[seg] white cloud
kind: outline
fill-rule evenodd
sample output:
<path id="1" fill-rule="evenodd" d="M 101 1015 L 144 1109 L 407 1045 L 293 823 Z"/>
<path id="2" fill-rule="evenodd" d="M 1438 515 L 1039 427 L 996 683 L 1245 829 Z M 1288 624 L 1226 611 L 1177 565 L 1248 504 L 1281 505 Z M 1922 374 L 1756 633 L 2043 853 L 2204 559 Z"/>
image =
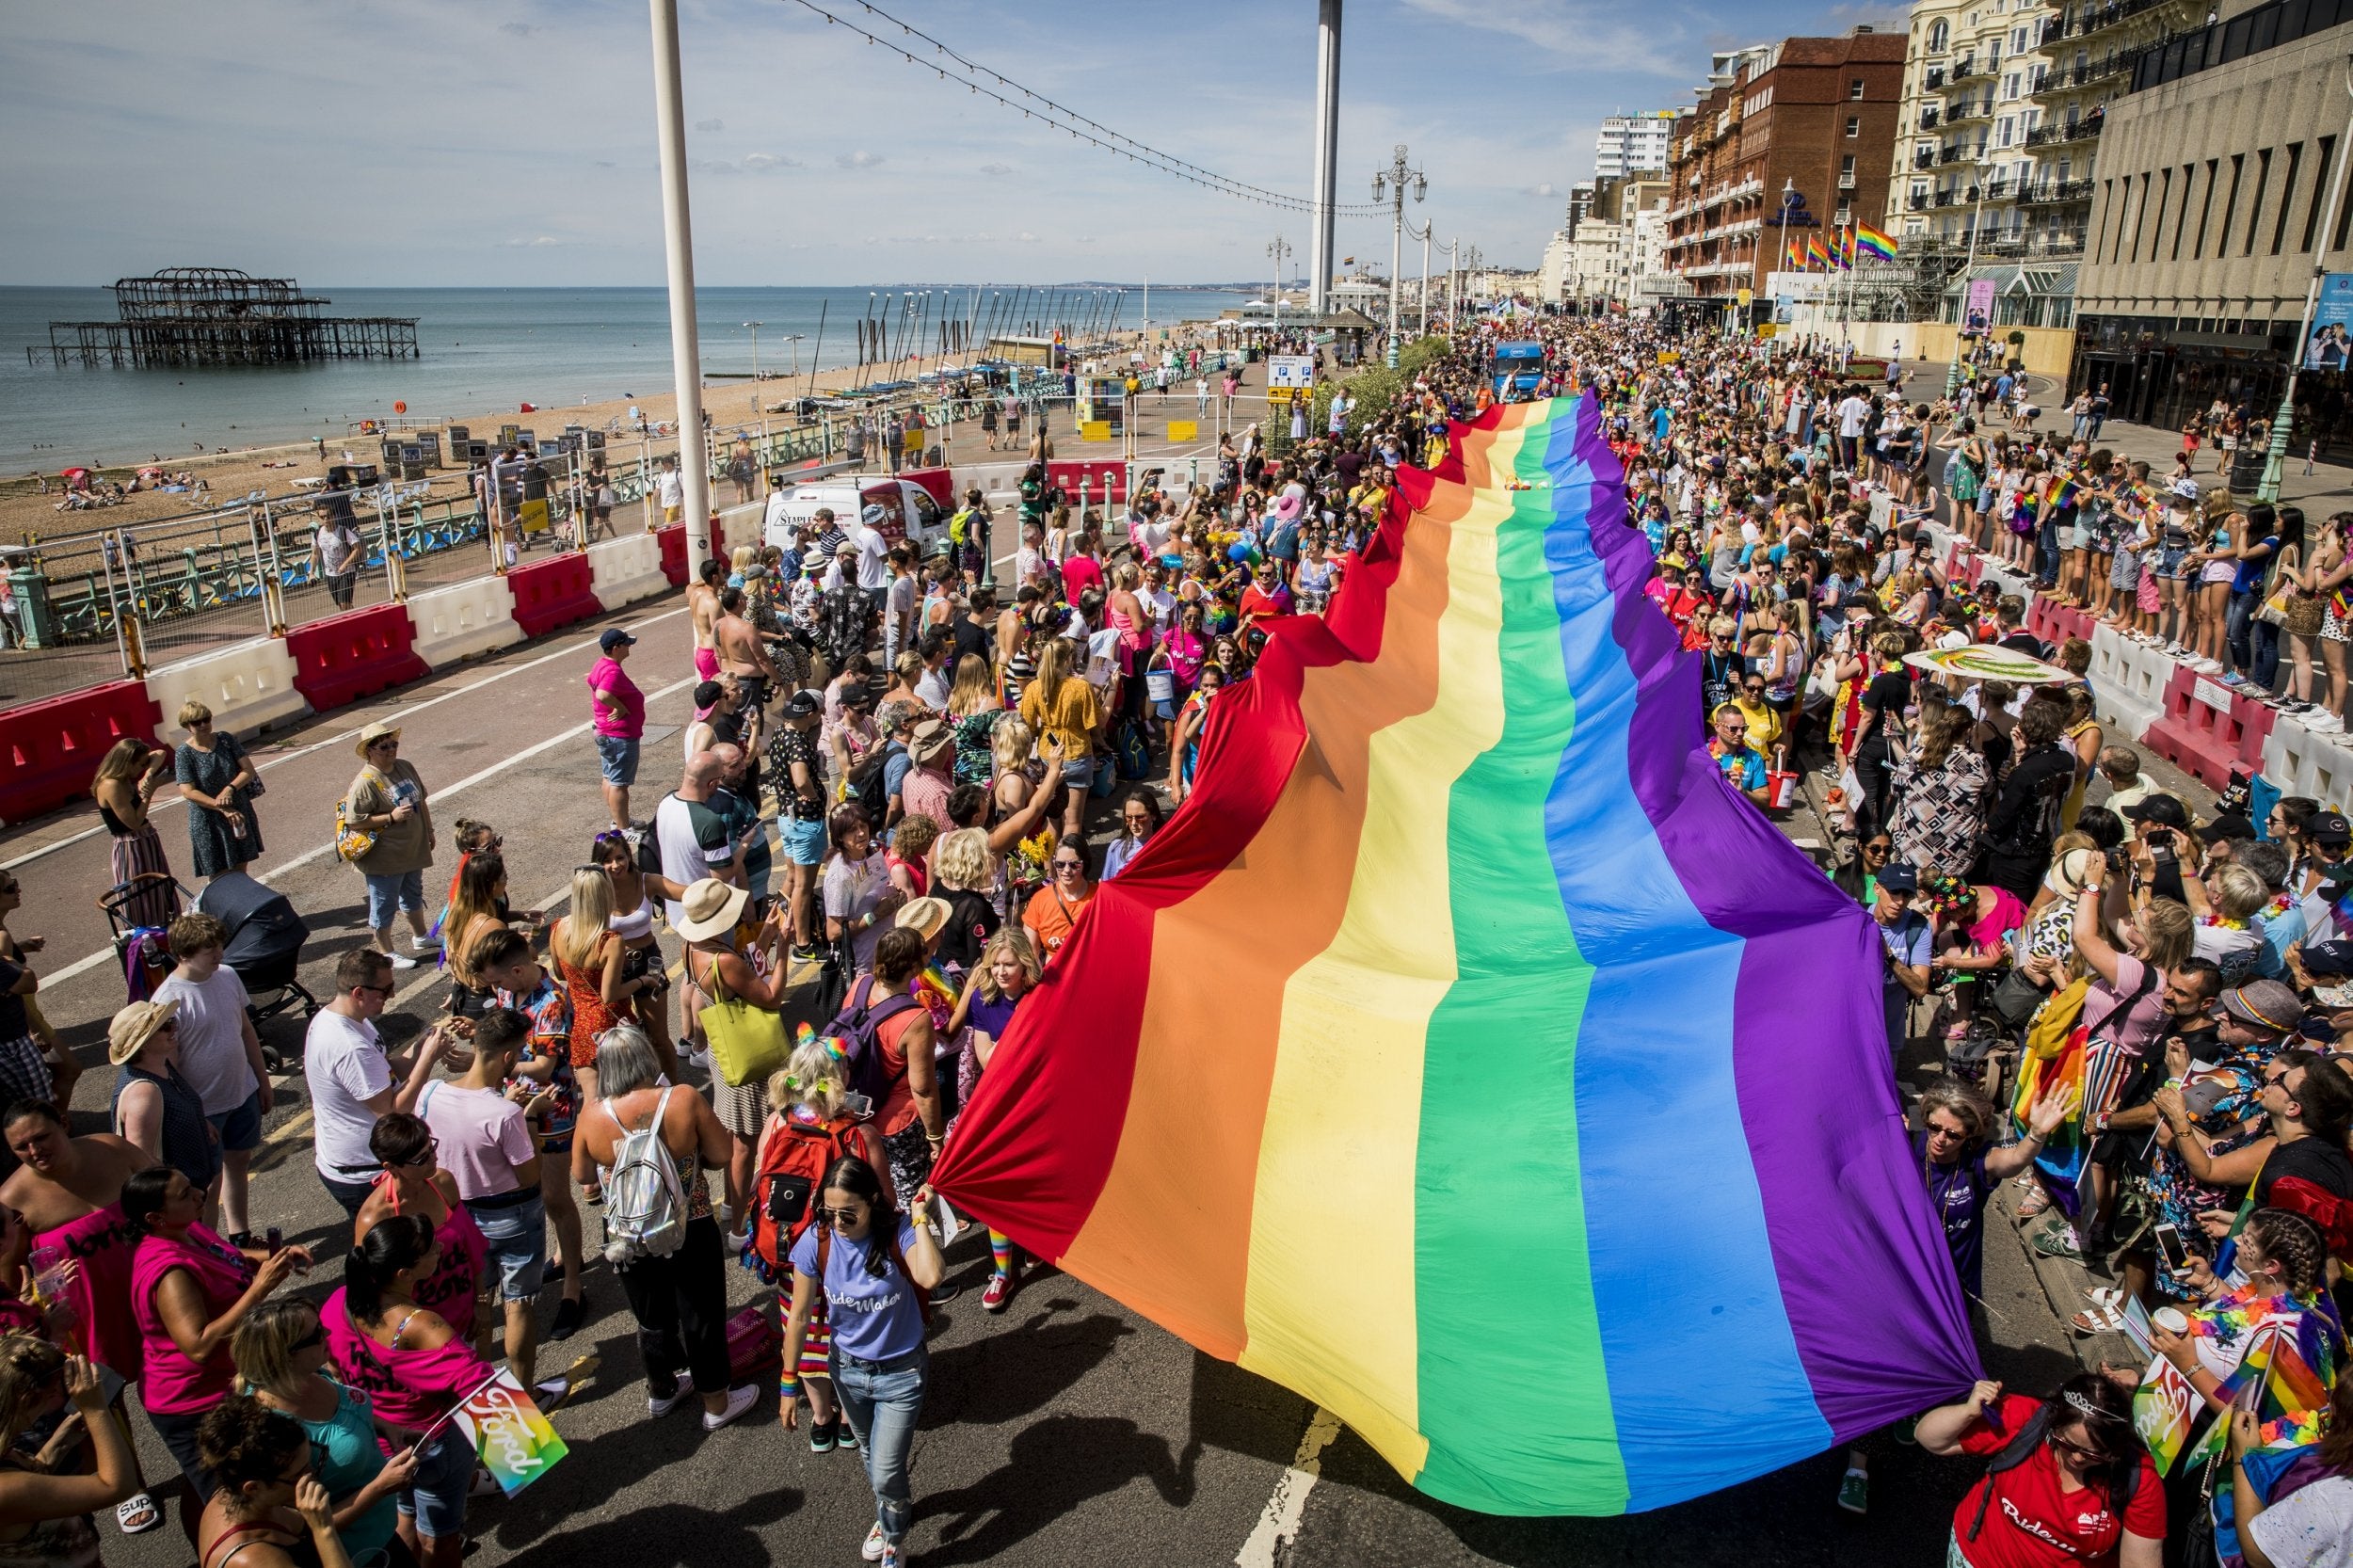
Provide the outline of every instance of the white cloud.
<path id="1" fill-rule="evenodd" d="M 713 118 L 696 121 L 694 129 L 698 133 L 712 134 L 723 132 L 726 128 L 726 122 L 723 119 Z"/>
<path id="2" fill-rule="evenodd" d="M 1560 194 L 1553 184 L 1548 181 L 1525 188 L 1524 194 L 1539 198 L 1554 198 Z"/>
<path id="3" fill-rule="evenodd" d="M 536 29 L 532 24 L 519 22 L 509 22 L 500 25 L 499 30 L 502 34 L 518 38 L 527 38 L 533 35 Z"/>
<path id="4" fill-rule="evenodd" d="M 992 177 L 1001 177 L 1015 173 L 1014 167 L 1005 163 L 993 162 L 980 165 L 980 172 Z"/>
<path id="5" fill-rule="evenodd" d="M 881 166 L 886 160 L 884 155 L 864 150 L 836 155 L 835 163 L 841 168 L 854 170 L 872 168 Z"/>
<path id="6" fill-rule="evenodd" d="M 1520 0 L 1511 5 L 1497 5 L 1488 0 L 1403 0 L 1408 8 L 1447 24 L 1499 34 L 1586 71 L 1606 70 L 1668 76 L 1689 73 L 1691 67 L 1684 29 L 1651 8 L 1641 10 L 1642 24 L 1629 25 L 1625 9 L 1591 0 Z"/>

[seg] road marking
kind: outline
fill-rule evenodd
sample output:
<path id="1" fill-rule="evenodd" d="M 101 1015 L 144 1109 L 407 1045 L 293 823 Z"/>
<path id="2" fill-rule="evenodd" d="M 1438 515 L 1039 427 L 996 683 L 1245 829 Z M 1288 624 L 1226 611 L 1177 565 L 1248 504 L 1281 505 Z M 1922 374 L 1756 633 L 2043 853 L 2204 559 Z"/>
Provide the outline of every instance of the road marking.
<path id="1" fill-rule="evenodd" d="M 465 686 L 408 706 L 392 705 L 391 712 L 403 719 L 557 660 L 577 657 L 584 648 L 568 641 L 564 646 L 520 664 L 509 666 Z M 259 773 L 299 760 L 319 749 L 355 739 L 363 724 L 273 756 L 258 765 Z M 6 861 L 0 861 L 0 871 L 11 871 L 104 832 L 102 824 L 85 829 Z M 625 626 L 632 632 L 689 612 L 684 606 Z M 177 794 L 152 807 L 150 815 L 184 803 L 184 797 Z"/>
<path id="2" fill-rule="evenodd" d="M 1320 1476 L 1321 1453 L 1341 1431 L 1340 1418 L 1318 1405 L 1291 1464 L 1278 1480 L 1257 1522 L 1234 1560 L 1238 1568 L 1273 1568 L 1288 1552 L 1300 1528 L 1307 1497 Z"/>
<path id="3" fill-rule="evenodd" d="M 264 1144 L 273 1146 L 288 1144 L 310 1128 L 312 1121 L 312 1112 L 307 1108 L 295 1114 L 266 1136 Z"/>
<path id="4" fill-rule="evenodd" d="M 594 721 L 584 721 L 500 761 L 428 794 L 428 804 L 444 801 L 534 757 L 591 732 Z M 112 944 L 41 978 L 44 986 L 54 986 L 107 962 L 120 961 Z M 333 853 L 334 845 L 331 840 L 259 875 L 257 880 L 273 887 L 277 878 Z M 691 677 L 647 695 L 648 704 L 698 684 L 701 677 Z"/>

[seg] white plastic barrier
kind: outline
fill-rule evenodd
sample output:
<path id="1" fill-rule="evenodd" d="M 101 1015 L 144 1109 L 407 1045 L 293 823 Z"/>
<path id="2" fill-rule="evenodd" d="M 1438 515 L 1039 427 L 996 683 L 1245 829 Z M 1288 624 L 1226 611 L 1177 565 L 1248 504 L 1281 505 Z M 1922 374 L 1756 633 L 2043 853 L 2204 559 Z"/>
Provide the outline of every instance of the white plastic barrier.
<path id="1" fill-rule="evenodd" d="M 2138 743 L 2164 711 L 2163 693 L 2172 666 L 2160 652 L 2125 637 L 2105 623 L 2096 623 L 2090 639 L 2093 654 L 2089 681 L 2095 698 L 2097 714 L 2106 728 L 2111 744 Z"/>
<path id="2" fill-rule="evenodd" d="M 263 636 L 152 670 L 144 681 L 149 696 L 159 707 L 167 728 L 176 727 L 178 711 L 188 700 L 200 701 L 212 711 L 216 728 L 246 736 L 310 711 L 308 702 L 295 685 L 296 664 L 282 638 Z"/>
<path id="3" fill-rule="evenodd" d="M 520 641 L 524 632 L 512 617 L 512 597 L 504 579 L 492 575 L 412 595 L 407 605 L 414 631 L 414 650 L 432 667 L 436 668 Z"/>
<path id="4" fill-rule="evenodd" d="M 2297 717 L 2284 713 L 2278 716 L 2265 742 L 2263 759 L 2263 776 L 2285 794 L 2310 797 L 2333 809 L 2344 810 L 2353 802 L 2353 745 L 2344 734 L 2324 734 L 2308 729 Z"/>
<path id="5" fill-rule="evenodd" d="M 668 591 L 670 584 L 663 569 L 659 538 L 651 533 L 637 533 L 590 545 L 587 551 L 592 569 L 592 587 L 600 602 L 609 610 Z"/>

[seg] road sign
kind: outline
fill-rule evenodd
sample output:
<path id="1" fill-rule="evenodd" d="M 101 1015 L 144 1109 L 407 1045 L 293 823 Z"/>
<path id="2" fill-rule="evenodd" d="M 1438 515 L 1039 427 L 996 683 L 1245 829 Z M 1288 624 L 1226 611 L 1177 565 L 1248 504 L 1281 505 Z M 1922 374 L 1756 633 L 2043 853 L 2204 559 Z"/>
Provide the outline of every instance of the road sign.
<path id="1" fill-rule="evenodd" d="M 1307 356 L 1278 356 L 1269 358 L 1269 387 L 1305 389 L 1313 384 L 1313 359 Z"/>

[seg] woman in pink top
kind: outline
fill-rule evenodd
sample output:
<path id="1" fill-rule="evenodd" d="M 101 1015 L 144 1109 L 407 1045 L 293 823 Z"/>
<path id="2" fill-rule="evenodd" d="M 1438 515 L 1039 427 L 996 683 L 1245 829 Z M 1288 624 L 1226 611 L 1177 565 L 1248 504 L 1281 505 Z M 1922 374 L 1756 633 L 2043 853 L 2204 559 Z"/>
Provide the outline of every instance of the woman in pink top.
<path id="1" fill-rule="evenodd" d="M 436 1311 L 460 1339 L 476 1340 L 476 1301 L 487 1254 L 487 1240 L 460 1200 L 454 1176 L 438 1166 L 437 1144 L 426 1123 L 419 1116 L 396 1112 L 379 1118 L 370 1136 L 370 1150 L 382 1167 L 355 1220 L 354 1245 L 364 1242 L 370 1231 L 384 1220 L 402 1215 L 423 1218 L 431 1224 L 441 1256 L 432 1274 L 420 1282 L 414 1297 L 418 1304 Z"/>
<path id="2" fill-rule="evenodd" d="M 437 1275 L 442 1250 L 428 1219 L 404 1213 L 379 1221 L 345 1258 L 345 1283 L 322 1304 L 319 1317 L 339 1380 L 372 1396 L 378 1419 L 413 1441 L 492 1376 L 492 1369 L 440 1314 L 419 1303 L 419 1290 Z M 456 1568 L 462 1554 L 467 1500 L 474 1467 L 474 1451 L 453 1422 L 417 1448 L 417 1470 L 408 1495 L 402 1504 L 401 1535 L 424 1568 Z"/>
<path id="3" fill-rule="evenodd" d="M 200 1514 L 217 1484 L 198 1452 L 197 1430 L 203 1416 L 232 1390 L 235 1374 L 229 1342 L 247 1315 L 311 1259 L 306 1248 L 241 1253 L 198 1221 L 205 1194 L 174 1167 L 155 1166 L 135 1173 L 122 1185 L 123 1217 L 142 1234 L 133 1257 L 130 1297 L 142 1345 L 141 1404 L 190 1484 L 192 1503 L 183 1503 L 183 1525 L 193 1542 Z"/>

